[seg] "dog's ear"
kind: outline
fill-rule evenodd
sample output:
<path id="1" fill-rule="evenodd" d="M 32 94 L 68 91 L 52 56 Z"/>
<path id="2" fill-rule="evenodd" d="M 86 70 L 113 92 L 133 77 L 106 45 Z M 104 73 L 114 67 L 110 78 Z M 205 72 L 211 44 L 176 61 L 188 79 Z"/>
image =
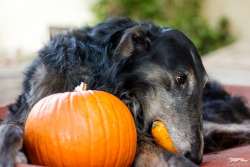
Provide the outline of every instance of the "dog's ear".
<path id="1" fill-rule="evenodd" d="M 145 126 L 144 125 L 144 116 L 142 108 L 140 103 L 137 97 L 134 93 L 135 92 L 131 92 L 124 81 L 123 82 L 119 82 L 116 86 L 114 94 L 128 107 L 134 119 L 137 129 L 141 130 L 141 131 L 143 130 Z"/>
<path id="2" fill-rule="evenodd" d="M 144 116 L 141 105 L 140 104 L 140 103 L 134 94 L 129 92 L 130 91 L 126 91 L 124 92 L 120 95 L 120 99 L 129 109 L 129 110 L 131 113 L 134 119 L 136 127 L 138 128 L 136 129 L 143 131 L 144 129 Z"/>
<path id="3" fill-rule="evenodd" d="M 148 51 L 150 50 L 151 42 L 145 29 L 142 27 L 138 25 L 139 26 L 135 26 L 127 30 L 123 36 L 122 37 L 119 43 L 114 52 L 114 58 L 115 60 L 119 60 L 131 56 L 132 54 L 135 50 L 142 51 Z"/>

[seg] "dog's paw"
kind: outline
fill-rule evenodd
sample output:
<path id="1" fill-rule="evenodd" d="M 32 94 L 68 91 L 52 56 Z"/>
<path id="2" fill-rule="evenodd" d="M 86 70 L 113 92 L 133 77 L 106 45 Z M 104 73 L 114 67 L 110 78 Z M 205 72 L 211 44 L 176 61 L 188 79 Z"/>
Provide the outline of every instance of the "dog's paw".
<path id="1" fill-rule="evenodd" d="M 197 167 L 195 164 L 186 158 L 172 153 L 168 154 L 167 150 L 166 153 L 162 153 L 158 154 L 152 152 L 144 153 L 140 154 L 142 155 L 137 156 L 134 162 L 134 166 L 137 167 L 156 167 L 154 166 L 161 167 Z"/>
<path id="2" fill-rule="evenodd" d="M 5 153 L 5 154 L 0 153 L 0 167 L 13 167 L 18 163 L 27 164 L 27 162 L 28 162 L 26 157 L 24 153 L 19 151 L 15 153 L 8 153 L 10 154 Z"/>
<path id="3" fill-rule="evenodd" d="M 168 166 L 171 167 L 196 167 L 198 166 L 186 158 L 181 156 L 175 155 L 176 156 L 171 156 L 168 160 L 166 156 Z"/>
<path id="4" fill-rule="evenodd" d="M 156 167 L 154 166 L 161 167 L 169 167 L 169 166 L 165 161 L 162 156 L 163 155 L 159 155 L 153 152 L 146 152 L 148 153 L 144 152 L 146 153 L 142 153 L 137 156 L 136 157 L 134 163 L 134 167 Z"/>
<path id="5" fill-rule="evenodd" d="M 16 153 L 15 158 L 15 163 L 21 163 L 26 164 L 28 162 L 27 158 L 24 153 L 19 151 L 19 152 Z"/>
<path id="6" fill-rule="evenodd" d="M 25 153 L 19 152 L 22 149 L 23 145 L 23 129 L 20 127 L 16 125 L 12 124 L 3 124 L 5 125 L 0 125 L 0 167 L 13 167 L 17 164 L 15 163 L 27 163 L 27 159 L 24 154 Z"/>

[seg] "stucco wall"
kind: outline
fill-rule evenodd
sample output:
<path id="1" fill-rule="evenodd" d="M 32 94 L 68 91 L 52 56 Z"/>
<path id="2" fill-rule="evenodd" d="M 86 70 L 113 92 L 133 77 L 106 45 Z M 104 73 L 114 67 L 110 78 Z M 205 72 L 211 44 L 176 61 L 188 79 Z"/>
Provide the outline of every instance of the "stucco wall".
<path id="1" fill-rule="evenodd" d="M 0 0 L 0 59 L 4 56 L 11 57 L 15 57 L 17 53 L 24 54 L 34 54 L 46 43 L 49 38 L 49 26 L 66 27 L 79 27 L 88 23 L 93 20 L 93 16 L 90 10 L 90 6 L 91 0 Z"/>
<path id="2" fill-rule="evenodd" d="M 212 26 L 215 26 L 221 17 L 225 16 L 230 20 L 232 33 L 233 32 L 237 37 L 244 38 L 250 38 L 250 0 L 204 0 L 203 6 L 201 11 L 203 16 L 207 19 Z"/>

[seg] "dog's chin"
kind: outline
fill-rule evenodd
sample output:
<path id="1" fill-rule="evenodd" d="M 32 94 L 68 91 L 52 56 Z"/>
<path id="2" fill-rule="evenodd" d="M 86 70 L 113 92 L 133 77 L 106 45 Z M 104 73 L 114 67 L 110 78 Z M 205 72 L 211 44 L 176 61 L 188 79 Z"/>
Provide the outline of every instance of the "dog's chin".
<path id="1" fill-rule="evenodd" d="M 180 138 L 184 138 L 182 137 L 174 136 L 174 137 L 169 134 L 174 145 L 179 154 L 187 158 L 196 164 L 200 164 L 202 161 L 202 156 L 203 154 L 196 150 L 200 150 L 198 148 L 195 150 L 193 149 L 191 149 L 191 143 L 187 142 L 187 140 L 185 140 L 185 142 L 180 140 Z M 163 120 L 167 120 L 168 119 L 161 118 L 157 118 L 150 121 L 149 121 L 147 130 L 152 136 L 151 131 L 151 130 L 153 122 L 158 121 L 159 121 L 163 122 L 166 128 L 168 129 L 167 126 L 168 124 Z M 181 142 L 182 146 L 181 144 L 181 148 L 177 146 L 180 146 L 174 143 L 179 143 Z M 186 147 L 183 146 L 184 144 L 186 141 Z M 168 134 L 169 132 L 171 130 L 168 130 Z"/>

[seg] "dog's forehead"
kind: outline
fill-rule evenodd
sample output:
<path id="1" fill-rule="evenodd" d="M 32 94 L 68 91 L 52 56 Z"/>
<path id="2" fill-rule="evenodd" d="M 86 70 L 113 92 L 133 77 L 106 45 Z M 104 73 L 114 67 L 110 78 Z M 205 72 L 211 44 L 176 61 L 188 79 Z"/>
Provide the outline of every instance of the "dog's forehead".
<path id="1" fill-rule="evenodd" d="M 176 29 L 166 28 L 168 29 L 162 29 L 160 36 L 161 37 L 163 37 L 171 39 L 171 38 L 179 42 L 179 43 L 186 44 L 192 41 L 182 32 Z"/>
<path id="2" fill-rule="evenodd" d="M 157 64 L 159 64 L 163 65 L 169 69 L 174 71 L 178 71 L 180 68 L 180 71 L 187 69 L 187 70 L 192 71 L 197 74 L 198 78 L 200 78 L 201 82 L 205 83 L 207 80 L 207 75 L 201 60 L 198 52 L 191 40 L 183 33 L 181 31 L 174 29 L 163 29 L 160 36 L 158 38 L 153 45 L 154 59 L 156 60 Z"/>
<path id="3" fill-rule="evenodd" d="M 153 58 L 156 63 L 160 65 L 166 66 L 171 68 L 175 68 L 179 66 L 185 67 L 189 69 L 194 67 L 194 63 L 191 51 L 190 50 L 190 40 L 184 35 L 178 31 L 174 30 L 167 30 L 169 31 L 164 31 L 160 37 L 156 40 L 152 46 L 152 52 L 154 56 Z"/>

